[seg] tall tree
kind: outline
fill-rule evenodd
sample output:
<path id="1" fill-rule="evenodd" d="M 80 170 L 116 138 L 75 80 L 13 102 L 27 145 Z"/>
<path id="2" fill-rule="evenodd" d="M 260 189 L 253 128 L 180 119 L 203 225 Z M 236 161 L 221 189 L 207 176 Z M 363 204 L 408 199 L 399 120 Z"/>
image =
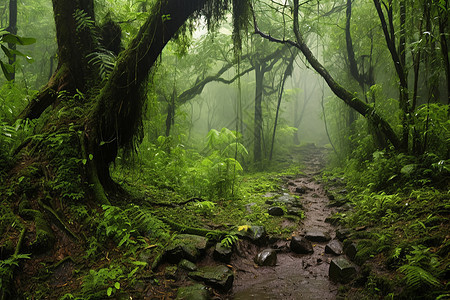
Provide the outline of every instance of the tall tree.
<path id="1" fill-rule="evenodd" d="M 17 0 L 10 0 L 9 3 L 9 25 L 7 29 L 7 31 L 14 35 L 18 34 L 17 33 Z M 15 78 L 15 66 L 14 64 L 16 60 L 16 54 L 12 53 L 11 57 L 9 57 L 9 64 L 12 65 L 12 70 L 8 75 L 8 80 L 14 80 Z M 10 50 L 16 50 L 16 44 L 14 43 L 8 43 L 8 46 Z"/>

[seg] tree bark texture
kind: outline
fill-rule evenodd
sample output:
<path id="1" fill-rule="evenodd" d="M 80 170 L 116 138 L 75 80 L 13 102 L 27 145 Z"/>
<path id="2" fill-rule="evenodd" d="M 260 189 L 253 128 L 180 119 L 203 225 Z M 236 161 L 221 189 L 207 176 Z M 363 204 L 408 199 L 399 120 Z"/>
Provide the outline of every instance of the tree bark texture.
<path id="1" fill-rule="evenodd" d="M 9 3 L 9 22 L 8 31 L 12 34 L 16 35 L 17 33 L 17 0 L 10 0 Z M 15 78 L 15 68 L 14 64 L 16 60 L 16 56 L 17 55 L 13 54 L 13 58 L 9 58 L 9 64 L 13 66 L 14 70 L 13 72 L 8 74 L 9 76 L 8 80 L 14 80 Z M 15 50 L 16 48 L 16 44 L 8 44 L 9 49 Z"/>

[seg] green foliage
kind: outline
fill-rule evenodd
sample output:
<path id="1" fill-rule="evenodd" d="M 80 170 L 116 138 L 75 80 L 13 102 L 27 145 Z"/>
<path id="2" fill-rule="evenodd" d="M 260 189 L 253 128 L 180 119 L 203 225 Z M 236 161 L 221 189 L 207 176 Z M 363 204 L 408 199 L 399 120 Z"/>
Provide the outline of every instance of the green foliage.
<path id="1" fill-rule="evenodd" d="M 116 57 L 114 53 L 106 49 L 100 48 L 96 51 L 91 53 L 86 57 L 89 59 L 88 63 L 98 68 L 99 72 L 99 74 L 102 80 L 106 80 L 109 76 L 113 69 L 114 69 L 116 61 Z"/>
<path id="2" fill-rule="evenodd" d="M 0 121 L 0 179 L 7 174 L 5 173 L 8 167 L 12 163 L 14 158 L 13 155 L 14 151 L 33 133 L 34 125 L 32 122 L 28 121 L 17 120 L 13 125 L 8 125 L 8 123 Z"/>
<path id="3" fill-rule="evenodd" d="M 14 268 L 19 266 L 19 261 L 22 259 L 30 259 L 30 254 L 17 254 L 10 257 L 4 260 L 0 260 L 0 295 L 11 295 L 12 282 L 14 274 Z"/>
<path id="4" fill-rule="evenodd" d="M 89 272 L 89 274 L 84 277 L 81 291 L 82 295 L 82 299 L 102 299 L 110 297 L 114 295 L 120 288 L 120 281 L 124 276 L 122 268 L 119 266 L 111 266 L 108 268 L 102 268 L 96 271 L 91 269 Z"/>
<path id="5" fill-rule="evenodd" d="M 77 9 L 74 13 L 73 15 L 76 22 L 76 28 L 77 32 L 81 32 L 81 31 L 86 29 L 90 31 L 94 31 L 95 29 L 95 22 L 91 18 L 85 11 L 81 9 Z"/>
<path id="6" fill-rule="evenodd" d="M 106 205 L 102 205 L 104 212 L 101 220 L 98 225 L 97 230 L 97 235 L 102 236 L 106 238 L 111 237 L 117 242 L 119 247 L 123 245 L 127 247 L 133 244 L 136 244 L 136 240 L 131 236 L 136 233 L 136 229 L 134 229 L 130 220 L 127 215 L 121 208 L 114 206 Z"/>
<path id="7" fill-rule="evenodd" d="M 150 238 L 159 243 L 164 243 L 170 239 L 167 226 L 152 214 L 148 208 L 131 205 L 125 209 L 116 206 L 104 205 L 102 207 L 104 211 L 98 224 L 96 230 L 97 235 L 101 241 L 105 241 L 107 237 L 114 239 L 118 246 L 126 248 L 133 252 L 139 247 L 141 241 L 139 237 L 144 236 Z"/>
<path id="8" fill-rule="evenodd" d="M 422 153 L 426 151 L 430 153 L 434 153 L 439 156 L 443 157 L 447 156 L 447 152 L 450 145 L 450 120 L 448 117 L 449 106 L 437 103 L 433 103 L 429 104 L 424 104 L 418 107 L 414 115 L 414 126 L 412 132 L 412 138 L 416 139 L 416 151 Z"/>
<path id="9" fill-rule="evenodd" d="M 229 234 L 225 236 L 226 237 L 222 239 L 220 243 L 221 243 L 221 245 L 227 248 L 231 248 L 239 239 L 239 237 L 235 234 Z"/>
<path id="10" fill-rule="evenodd" d="M 134 228 L 138 230 L 141 235 L 145 235 L 150 237 L 164 241 L 169 240 L 170 236 L 168 232 L 168 227 L 163 222 L 153 215 L 153 214 L 149 209 L 144 207 L 140 207 L 136 205 L 130 205 L 130 207 L 124 210 L 124 214 L 128 216 Z"/>
<path id="11" fill-rule="evenodd" d="M 30 56 L 26 55 L 19 51 L 15 49 L 8 48 L 6 44 L 25 45 L 30 45 L 36 43 L 36 39 L 32 38 L 21 37 L 17 35 L 12 34 L 7 31 L 0 29 L 0 47 L 7 58 L 14 61 L 16 56 L 21 56 L 25 58 L 28 62 L 32 62 L 34 60 Z M 3 72 L 4 76 L 7 80 L 11 80 L 11 76 L 10 74 L 15 72 L 14 66 L 5 61 L 0 60 L 0 66 Z"/>
<path id="12" fill-rule="evenodd" d="M 406 257 L 408 263 L 400 267 L 398 270 L 405 274 L 405 280 L 407 284 L 411 289 L 416 290 L 425 287 L 440 287 L 441 284 L 437 277 L 432 274 L 439 274 L 438 268 L 439 264 L 436 254 L 431 253 L 429 248 L 428 248 L 421 245 L 417 246 L 412 246 L 413 250 Z"/>
<path id="13" fill-rule="evenodd" d="M 49 185 L 52 190 L 60 195 L 64 199 L 74 201 L 78 201 L 84 198 L 85 183 L 83 173 L 83 165 L 81 155 L 78 133 L 71 127 L 68 132 L 57 132 L 44 135 L 37 135 L 33 136 L 34 143 L 42 143 L 46 150 L 46 154 L 55 172 L 53 179 L 49 181 Z"/>
<path id="14" fill-rule="evenodd" d="M 210 200 L 231 197 L 237 189 L 239 182 L 239 174 L 243 172 L 243 167 L 235 157 L 235 151 L 241 159 L 248 153 L 244 146 L 236 140 L 236 133 L 225 128 L 220 131 L 212 130 L 208 135 L 203 150 L 206 154 L 202 155 L 194 150 L 187 150 L 183 144 L 175 143 L 174 139 L 161 136 L 153 143 L 144 142 L 141 146 L 141 153 L 140 179 L 147 185 L 152 185 L 160 189 L 172 190 L 185 197 L 202 197 Z M 130 161 L 121 157 L 123 167 Z"/>
<path id="15" fill-rule="evenodd" d="M 212 214 L 216 205 L 214 202 L 208 201 L 200 201 L 202 202 L 197 202 L 193 205 L 195 206 L 195 211 L 198 213 L 206 216 Z"/>

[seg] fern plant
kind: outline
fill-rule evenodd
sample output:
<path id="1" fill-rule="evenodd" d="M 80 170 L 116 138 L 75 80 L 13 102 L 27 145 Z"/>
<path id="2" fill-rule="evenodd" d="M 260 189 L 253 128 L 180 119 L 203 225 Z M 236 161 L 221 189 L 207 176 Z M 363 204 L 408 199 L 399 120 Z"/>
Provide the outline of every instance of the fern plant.
<path id="1" fill-rule="evenodd" d="M 80 32 L 84 30 L 88 30 L 93 38 L 93 41 L 96 46 L 96 50 L 91 53 L 87 55 L 88 61 L 89 64 L 98 69 L 99 75 L 102 80 L 106 80 L 114 68 L 116 61 L 116 57 L 114 53 L 108 50 L 101 46 L 99 35 L 94 21 L 92 19 L 84 10 L 77 9 L 73 15 L 76 23 L 76 31 Z"/>
<path id="2" fill-rule="evenodd" d="M 137 229 L 140 234 L 150 236 L 154 238 L 162 239 L 167 240 L 170 238 L 169 231 L 167 225 L 153 215 L 149 209 L 135 205 L 133 204 L 123 212 L 129 216 L 130 221 L 133 225 L 133 227 Z"/>
<path id="3" fill-rule="evenodd" d="M 76 23 L 76 31 L 79 32 L 86 29 L 90 31 L 94 31 L 95 29 L 95 23 L 88 14 L 88 13 L 83 10 L 79 9 L 76 9 L 73 15 Z"/>
<path id="4" fill-rule="evenodd" d="M 411 289 L 416 290 L 421 288 L 425 286 L 430 287 L 440 287 L 441 283 L 435 274 L 440 274 L 438 269 L 439 263 L 436 254 L 430 252 L 430 249 L 423 246 L 422 244 L 418 246 L 412 246 L 413 250 L 412 250 L 410 255 L 405 255 L 409 263 L 400 267 L 399 271 L 405 274 L 405 280 L 407 284 Z"/>
<path id="5" fill-rule="evenodd" d="M 16 254 L 18 255 L 13 255 L 9 258 L 4 260 L 0 260 L 0 295 L 8 295 L 10 292 L 10 288 L 13 278 L 13 276 L 14 268 L 19 266 L 19 263 L 20 259 L 30 259 L 30 254 Z"/>
<path id="6" fill-rule="evenodd" d="M 106 49 L 102 48 L 98 48 L 97 51 L 91 53 L 86 57 L 89 59 L 88 63 L 98 68 L 98 71 L 100 76 L 102 80 L 106 80 L 109 76 L 113 69 L 114 69 L 116 61 L 116 57 L 114 53 Z"/>

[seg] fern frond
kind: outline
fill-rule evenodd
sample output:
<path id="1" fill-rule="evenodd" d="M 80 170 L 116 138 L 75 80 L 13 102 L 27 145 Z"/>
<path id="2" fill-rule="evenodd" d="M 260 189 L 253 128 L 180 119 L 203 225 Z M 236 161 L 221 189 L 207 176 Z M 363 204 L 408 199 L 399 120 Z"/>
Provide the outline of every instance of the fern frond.
<path id="1" fill-rule="evenodd" d="M 423 286 L 435 287 L 439 287 L 441 284 L 439 280 L 429 272 L 425 270 L 420 267 L 411 265 L 405 265 L 401 267 L 400 266 L 399 271 L 405 274 L 405 279 L 408 286 L 414 289 L 417 289 Z"/>
<path id="2" fill-rule="evenodd" d="M 83 30 L 86 29 L 93 31 L 95 28 L 95 23 L 91 18 L 84 10 L 78 9 L 74 12 L 73 16 L 76 22 L 77 28 L 76 26 L 76 31 L 78 32 Z"/>
<path id="3" fill-rule="evenodd" d="M 168 237 L 168 229 L 167 225 L 160 220 L 151 213 L 148 209 L 140 207 L 136 205 L 132 205 L 131 207 L 125 210 L 134 226 L 142 235 L 149 235 L 156 238 L 164 238 Z"/>
<path id="4" fill-rule="evenodd" d="M 89 54 L 87 57 L 89 59 L 88 63 L 98 68 L 99 74 L 102 80 L 106 80 L 110 74 L 113 70 L 115 66 L 116 61 L 116 57 L 113 52 L 110 51 L 105 49 L 98 49 L 98 51 Z"/>

